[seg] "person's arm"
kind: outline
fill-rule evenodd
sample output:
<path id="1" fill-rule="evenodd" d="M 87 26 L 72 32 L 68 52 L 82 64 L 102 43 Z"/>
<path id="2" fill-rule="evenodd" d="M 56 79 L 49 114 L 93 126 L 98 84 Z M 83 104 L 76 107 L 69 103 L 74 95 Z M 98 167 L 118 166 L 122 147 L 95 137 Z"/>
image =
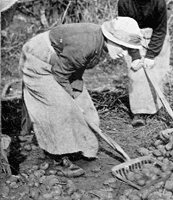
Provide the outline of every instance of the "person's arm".
<path id="1" fill-rule="evenodd" d="M 148 44 L 149 49 L 148 49 L 145 57 L 150 59 L 154 59 L 160 52 L 162 48 L 167 31 L 167 12 L 166 5 L 165 1 L 159 1 L 159 4 L 154 17 L 155 19 L 155 27 L 153 27 L 153 31 L 151 39 L 149 45 Z"/>
<path id="2" fill-rule="evenodd" d="M 137 49 L 128 49 L 128 53 L 131 57 L 132 58 L 132 62 L 135 60 L 141 59 L 140 51 Z"/>
<path id="3" fill-rule="evenodd" d="M 129 13 L 130 11 L 128 7 L 128 3 L 127 0 L 119 0 L 118 3 L 118 16 L 129 16 Z M 137 49 L 128 49 L 128 53 L 131 57 L 132 58 L 132 62 L 136 60 L 141 59 L 140 51 Z"/>
<path id="4" fill-rule="evenodd" d="M 72 74 L 71 79 L 70 77 L 71 86 L 74 92 L 75 91 L 82 92 L 83 90 L 83 81 L 82 77 L 85 70 L 85 68 L 81 68 L 77 70 L 76 71 L 76 72 Z"/>
<path id="5" fill-rule="evenodd" d="M 69 81 L 69 75 L 65 74 L 62 72 L 60 72 L 59 65 L 55 64 L 52 66 L 52 75 L 53 73 L 55 80 L 69 93 L 73 98 L 73 90 Z"/>
<path id="6" fill-rule="evenodd" d="M 132 58 L 131 69 L 134 71 L 138 71 L 141 67 L 142 69 L 143 64 L 140 53 L 141 52 L 137 49 L 128 49 L 128 53 L 131 57 Z"/>
<path id="7" fill-rule="evenodd" d="M 72 88 L 69 80 L 71 75 L 75 70 L 71 68 L 70 68 L 64 64 L 63 59 L 64 58 L 58 57 L 58 56 L 54 54 L 52 57 L 52 61 L 51 61 L 52 66 L 51 70 L 53 75 L 54 75 L 55 80 L 72 96 L 73 98 L 73 90 Z"/>

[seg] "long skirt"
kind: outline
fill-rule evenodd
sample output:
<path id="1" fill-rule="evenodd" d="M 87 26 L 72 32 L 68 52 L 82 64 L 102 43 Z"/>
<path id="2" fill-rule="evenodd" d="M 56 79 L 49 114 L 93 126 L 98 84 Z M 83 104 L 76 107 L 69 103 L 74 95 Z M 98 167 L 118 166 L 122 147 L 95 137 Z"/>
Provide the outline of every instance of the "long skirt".
<path id="1" fill-rule="evenodd" d="M 134 72 L 131 68 L 131 60 L 128 55 L 126 58 L 128 67 L 129 82 L 129 95 L 130 107 L 133 114 L 155 114 L 162 106 L 162 104 L 155 91 L 152 85 L 146 76 L 145 72 L 144 72 L 143 68 L 139 69 L 139 70 Z M 155 66 L 150 70 L 153 75 L 162 92 L 164 91 L 164 85 L 166 78 L 166 76 L 170 70 L 170 64 L 169 66 L 170 58 L 170 46 L 169 35 L 167 34 L 161 51 L 159 55 L 154 59 L 155 61 Z M 141 51 L 141 56 L 145 56 L 146 52 L 146 48 L 147 48 L 151 38 L 152 33 L 152 29 L 146 28 L 148 29 L 143 29 L 141 30 L 143 35 L 143 40 L 142 42 L 144 47 Z"/>
<path id="2" fill-rule="evenodd" d="M 46 151 L 52 154 L 62 155 L 65 154 L 81 152 L 86 157 L 96 157 L 98 150 L 98 140 L 94 133 L 89 127 L 81 110 L 99 127 L 99 117 L 89 94 L 84 86 L 83 91 L 76 99 L 73 99 L 55 79 L 51 71 L 51 66 L 50 62 L 51 56 L 56 53 L 52 47 L 51 48 L 49 37 L 49 32 L 45 32 L 34 37 L 26 43 L 23 47 L 19 65 L 22 74 L 23 86 L 23 102 L 26 110 L 23 120 L 23 129 L 29 129 L 25 127 L 32 124 L 39 146 Z M 27 123 L 30 118 L 31 123 Z"/>

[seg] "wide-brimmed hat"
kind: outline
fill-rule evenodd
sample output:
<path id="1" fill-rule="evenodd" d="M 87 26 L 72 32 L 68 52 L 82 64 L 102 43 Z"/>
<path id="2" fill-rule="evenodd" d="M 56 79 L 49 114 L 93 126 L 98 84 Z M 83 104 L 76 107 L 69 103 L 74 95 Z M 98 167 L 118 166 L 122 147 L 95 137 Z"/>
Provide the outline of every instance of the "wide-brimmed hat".
<path id="1" fill-rule="evenodd" d="M 142 35 L 139 27 L 137 23 L 133 18 L 127 17 L 118 17 L 114 19 L 113 20 L 104 22 L 101 26 L 102 31 L 105 37 L 111 41 L 120 45 L 124 46 L 128 48 L 139 49 L 141 49 L 141 43 Z"/>
<path id="2" fill-rule="evenodd" d="M 19 0 L 1 0 L 0 8 L 0 12 L 6 11 L 7 10 L 17 2 Z"/>

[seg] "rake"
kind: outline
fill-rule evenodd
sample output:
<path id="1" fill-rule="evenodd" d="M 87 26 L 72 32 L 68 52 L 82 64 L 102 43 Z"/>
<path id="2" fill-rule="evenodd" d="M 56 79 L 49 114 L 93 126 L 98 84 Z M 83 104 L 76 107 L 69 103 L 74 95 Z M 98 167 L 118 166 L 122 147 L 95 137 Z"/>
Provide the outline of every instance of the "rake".
<path id="1" fill-rule="evenodd" d="M 126 174 L 130 171 L 132 171 L 136 169 L 142 169 L 142 168 L 145 164 L 149 164 L 149 163 L 153 165 L 157 164 L 161 166 L 163 164 L 153 159 L 150 154 L 150 156 L 145 156 L 130 160 L 123 163 L 112 168 L 112 172 L 116 177 L 134 187 L 139 190 L 142 189 L 141 187 L 126 179 Z M 151 73 L 147 68 L 143 67 L 146 75 L 152 84 L 158 96 L 166 110 L 173 120 L 173 112 L 168 102 L 164 96 L 158 85 L 155 80 L 155 79 Z M 169 174 L 168 176 L 162 178 L 154 181 L 150 185 L 155 183 L 156 184 L 157 182 L 166 180 L 169 178 Z M 149 185 L 146 186 L 149 187 Z"/>
<path id="2" fill-rule="evenodd" d="M 136 184 L 131 181 L 127 180 L 127 178 L 126 178 L 128 173 L 134 171 L 138 170 L 142 170 L 142 169 L 146 164 L 150 164 L 152 166 L 157 166 L 161 167 L 163 164 L 159 161 L 155 159 L 150 155 L 146 156 L 144 156 L 133 159 L 130 160 L 118 165 L 113 167 L 112 170 L 113 176 L 114 174 L 117 178 L 133 187 L 138 190 L 142 190 L 143 189 L 148 188 L 152 185 L 154 185 L 158 183 L 159 182 L 163 181 L 165 182 L 170 176 L 170 174 L 165 175 L 164 177 L 160 177 L 157 179 L 152 181 L 146 185 L 145 185 L 142 187 Z"/>
<path id="3" fill-rule="evenodd" d="M 121 147 L 119 144 L 118 144 L 111 138 L 105 133 L 102 132 L 100 128 L 96 125 L 88 118 L 87 118 L 85 114 L 84 115 L 85 119 L 89 127 L 97 133 L 101 138 L 105 140 L 105 142 L 109 144 L 112 148 L 120 153 L 125 159 L 125 160 L 129 161 L 130 159 L 130 158 Z"/>
<path id="4" fill-rule="evenodd" d="M 136 184 L 126 179 L 126 174 L 130 171 L 132 171 L 136 169 L 142 169 L 142 166 L 143 168 L 145 164 L 149 164 L 155 165 L 156 163 L 156 161 L 150 156 L 152 155 L 146 156 L 144 156 L 133 159 L 130 159 L 130 158 L 120 146 L 119 144 L 118 144 L 111 138 L 106 134 L 102 132 L 100 128 L 97 126 L 89 119 L 84 115 L 85 117 L 85 119 L 90 128 L 95 132 L 103 139 L 115 150 L 119 152 L 125 158 L 125 162 L 115 166 L 115 167 L 112 168 L 112 172 L 118 179 L 122 181 L 139 190 L 143 189 L 142 188 Z M 159 181 L 161 181 L 160 179 Z"/>
<path id="5" fill-rule="evenodd" d="M 142 169 L 142 168 L 145 164 L 149 164 L 155 165 L 156 163 L 151 156 L 152 155 L 146 156 L 144 156 L 133 159 L 130 159 L 130 158 L 124 150 L 111 138 L 106 134 L 102 132 L 100 128 L 97 126 L 89 119 L 84 115 L 85 119 L 90 128 L 92 129 L 103 139 L 115 150 L 119 152 L 125 159 L 125 162 L 116 166 L 112 168 L 112 173 L 119 179 L 135 188 L 139 190 L 142 189 L 141 187 L 134 183 L 126 179 L 126 173 L 135 169 Z M 169 114 L 173 119 L 173 112 L 167 101 L 164 96 L 157 84 L 154 78 L 150 72 L 150 71 L 145 68 L 144 69 L 147 77 L 148 77 L 152 84 L 158 96 Z M 163 178 L 155 181 L 155 183 L 157 182 L 165 179 L 165 180 L 169 177 L 165 177 Z"/>

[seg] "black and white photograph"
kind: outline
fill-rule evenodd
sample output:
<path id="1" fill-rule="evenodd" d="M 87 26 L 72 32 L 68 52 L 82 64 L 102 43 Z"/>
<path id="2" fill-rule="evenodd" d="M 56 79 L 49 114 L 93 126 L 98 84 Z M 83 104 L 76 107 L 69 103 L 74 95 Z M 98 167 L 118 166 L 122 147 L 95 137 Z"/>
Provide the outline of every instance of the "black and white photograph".
<path id="1" fill-rule="evenodd" d="M 0 158 L 0 200 L 173 200 L 173 0 L 14 0 L 1 0 L 0 4 L 1 18 L 1 83 Z"/>

